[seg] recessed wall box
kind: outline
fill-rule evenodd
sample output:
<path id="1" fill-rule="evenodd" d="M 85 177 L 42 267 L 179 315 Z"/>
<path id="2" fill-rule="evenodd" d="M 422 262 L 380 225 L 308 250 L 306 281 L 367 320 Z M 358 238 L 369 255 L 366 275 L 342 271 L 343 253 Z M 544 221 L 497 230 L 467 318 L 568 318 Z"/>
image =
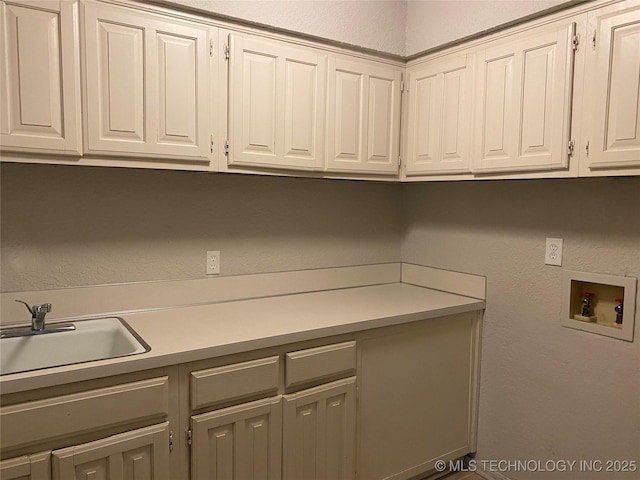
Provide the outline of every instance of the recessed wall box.
<path id="1" fill-rule="evenodd" d="M 633 341 L 637 283 L 637 279 L 632 277 L 623 277 L 594 273 L 563 270 L 561 325 L 572 328 L 629 341 Z M 624 308 L 619 308 L 622 303 Z"/>

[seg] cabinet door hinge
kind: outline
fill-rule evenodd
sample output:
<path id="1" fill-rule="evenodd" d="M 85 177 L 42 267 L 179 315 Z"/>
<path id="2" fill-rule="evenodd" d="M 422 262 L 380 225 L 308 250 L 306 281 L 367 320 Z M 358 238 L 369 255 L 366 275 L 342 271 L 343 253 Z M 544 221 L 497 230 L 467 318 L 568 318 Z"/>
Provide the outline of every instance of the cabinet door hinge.
<path id="1" fill-rule="evenodd" d="M 595 49 L 597 41 L 597 30 L 594 30 L 593 34 L 592 35 L 591 42 L 594 49 Z"/>
<path id="2" fill-rule="evenodd" d="M 210 57 L 213 57 L 214 55 L 214 47 L 213 40 L 210 40 L 210 49 L 209 54 L 210 52 Z"/>
<path id="3" fill-rule="evenodd" d="M 587 157 L 589 156 L 589 141 L 587 141 L 585 148 L 585 152 Z"/>
<path id="4" fill-rule="evenodd" d="M 192 431 L 191 429 L 187 429 L 186 431 L 186 435 L 187 445 L 191 446 L 192 444 Z"/>
<path id="5" fill-rule="evenodd" d="M 173 432 L 171 431 L 169 431 L 169 450 L 170 452 L 173 451 L 174 444 L 173 439 Z"/>
<path id="6" fill-rule="evenodd" d="M 571 43 L 573 51 L 577 51 L 578 50 L 580 41 L 579 36 L 578 34 L 574 34 L 572 38 Z"/>
<path id="7" fill-rule="evenodd" d="M 570 140 L 568 144 L 568 156 L 571 157 L 573 157 L 575 144 L 573 140 Z"/>
<path id="8" fill-rule="evenodd" d="M 228 44 L 225 44 L 224 47 L 224 57 L 227 61 L 230 57 L 230 49 Z"/>
<path id="9" fill-rule="evenodd" d="M 229 152 L 229 145 L 228 141 L 225 141 L 224 148 L 224 154 L 228 156 Z"/>
<path id="10" fill-rule="evenodd" d="M 405 92 L 406 86 L 404 81 L 401 81 L 400 84 L 400 92 L 403 93 Z"/>
<path id="11" fill-rule="evenodd" d="M 213 153 L 214 151 L 214 144 L 213 135 L 211 135 L 210 138 L 210 152 Z"/>

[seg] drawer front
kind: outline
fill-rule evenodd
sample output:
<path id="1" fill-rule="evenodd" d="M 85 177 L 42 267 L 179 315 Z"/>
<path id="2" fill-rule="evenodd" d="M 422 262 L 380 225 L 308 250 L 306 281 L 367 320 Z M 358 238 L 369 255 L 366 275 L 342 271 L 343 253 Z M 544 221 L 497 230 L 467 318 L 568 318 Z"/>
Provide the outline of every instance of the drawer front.
<path id="1" fill-rule="evenodd" d="M 191 373 L 191 408 L 196 409 L 221 403 L 242 399 L 259 394 L 270 395 L 278 391 L 280 363 L 278 355 L 257 360 L 197 371 Z"/>
<path id="2" fill-rule="evenodd" d="M 355 370 L 356 364 L 356 341 L 351 341 L 338 344 L 329 345 L 290 353 L 286 354 L 286 386 L 289 387 L 303 384 L 327 378 L 341 375 L 346 376 L 350 375 Z"/>
<path id="3" fill-rule="evenodd" d="M 18 404 L 0 408 L 0 422 L 2 426 L 0 437 L 2 448 L 6 449 L 46 441 L 50 439 L 102 429 L 121 424 L 157 417 L 167 417 L 169 408 L 169 380 L 166 376 L 78 393 Z"/>

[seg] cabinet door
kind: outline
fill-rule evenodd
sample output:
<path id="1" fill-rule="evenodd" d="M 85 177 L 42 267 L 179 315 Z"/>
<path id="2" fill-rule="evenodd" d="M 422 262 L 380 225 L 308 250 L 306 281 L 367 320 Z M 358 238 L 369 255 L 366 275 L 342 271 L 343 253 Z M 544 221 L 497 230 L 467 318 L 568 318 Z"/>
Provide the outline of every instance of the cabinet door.
<path id="1" fill-rule="evenodd" d="M 0 22 L 2 29 L 0 48 L 1 75 L 0 80 L 0 144 L 3 150 L 45 152 L 68 154 L 80 154 L 80 124 L 77 46 L 73 4 L 68 1 L 35 3 L 16 1 L 9 3 L 2 1 L 0 5 Z"/>
<path id="2" fill-rule="evenodd" d="M 369 63 L 349 61 L 339 58 L 330 58 L 329 64 L 327 143 L 327 171 L 387 174 L 396 174 L 398 170 L 399 146 L 400 92 L 401 70 L 390 67 L 375 66 Z"/>
<path id="3" fill-rule="evenodd" d="M 470 56 L 463 56 L 413 68 L 408 70 L 408 109 L 409 107 L 406 175 L 429 174 L 461 173 L 470 171 L 471 131 L 470 125 L 472 100 L 470 90 L 472 86 L 472 65 Z"/>
<path id="4" fill-rule="evenodd" d="M 44 452 L 42 453 L 0 461 L 0 478 L 3 480 L 51 480 L 51 452 Z"/>
<path id="5" fill-rule="evenodd" d="M 635 169 L 627 173 L 640 172 L 640 1 L 619 4 L 628 7 L 620 10 L 620 5 L 590 13 L 589 23 L 593 28 L 593 44 L 587 47 L 587 79 L 591 79 L 590 85 L 592 89 L 588 98 L 592 99 L 592 128 L 589 136 L 588 165 L 591 171 L 610 169 Z"/>
<path id="6" fill-rule="evenodd" d="M 284 396 L 283 427 L 283 480 L 346 480 L 355 478 L 354 467 L 355 429 L 355 376 L 296 393 Z"/>
<path id="7" fill-rule="evenodd" d="M 434 468 L 436 460 L 443 458 L 447 460 L 458 458 L 474 450 L 476 395 L 478 332 L 478 315 L 472 312 L 389 328 L 367 334 L 367 338 L 359 340 L 360 350 L 358 416 L 359 435 L 358 440 L 358 477 L 369 480 L 418 478 Z"/>
<path id="8" fill-rule="evenodd" d="M 211 155 L 209 120 L 209 28 L 147 13 L 103 4 L 87 3 L 84 8 L 85 42 L 87 152 L 98 154 L 158 155 L 174 158 L 185 158 L 206 161 Z"/>
<path id="9" fill-rule="evenodd" d="M 252 479 L 279 480 L 281 473 L 281 452 L 282 400 L 279 396 L 202 414 L 192 417 L 192 444 L 191 475 L 192 480 L 247 480 Z"/>
<path id="10" fill-rule="evenodd" d="M 53 480 L 169 480 L 169 422 L 136 430 L 97 441 L 77 446 L 57 450 L 53 452 Z"/>
<path id="11" fill-rule="evenodd" d="M 268 41 L 257 38 L 230 35 L 229 125 L 230 131 L 229 165 L 308 170 L 322 170 L 323 155 L 325 87 L 326 83 L 326 56 L 309 49 L 297 48 L 281 42 Z"/>
<path id="12" fill-rule="evenodd" d="M 477 69 L 474 161 L 473 172 L 527 171 L 561 169 L 568 168 L 569 155 L 568 150 L 574 51 L 571 47 L 576 24 L 571 24 L 522 38 L 500 40 L 500 44 L 478 53 Z"/>

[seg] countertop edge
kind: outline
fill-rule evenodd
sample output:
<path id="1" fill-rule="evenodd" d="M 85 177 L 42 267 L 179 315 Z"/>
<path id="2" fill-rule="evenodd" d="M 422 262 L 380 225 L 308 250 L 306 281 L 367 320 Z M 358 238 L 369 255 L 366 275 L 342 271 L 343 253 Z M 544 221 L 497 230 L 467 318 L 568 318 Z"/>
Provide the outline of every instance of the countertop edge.
<path id="1" fill-rule="evenodd" d="M 230 355 L 311 340 L 397 325 L 485 309 L 487 303 L 483 300 L 455 295 L 461 299 L 460 304 L 412 312 L 317 328 L 305 329 L 272 336 L 235 342 L 203 348 L 173 352 L 159 355 L 145 354 L 84 363 L 74 365 L 71 369 L 67 366 L 55 367 L 34 372 L 17 373 L 13 379 L 11 374 L 0 377 L 0 394 L 5 395 L 30 390 L 135 372 Z"/>

